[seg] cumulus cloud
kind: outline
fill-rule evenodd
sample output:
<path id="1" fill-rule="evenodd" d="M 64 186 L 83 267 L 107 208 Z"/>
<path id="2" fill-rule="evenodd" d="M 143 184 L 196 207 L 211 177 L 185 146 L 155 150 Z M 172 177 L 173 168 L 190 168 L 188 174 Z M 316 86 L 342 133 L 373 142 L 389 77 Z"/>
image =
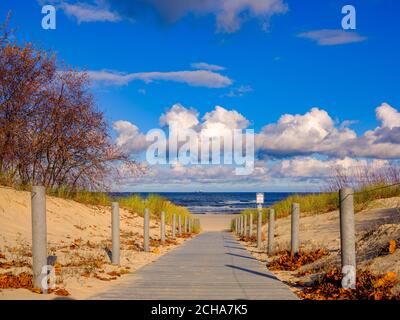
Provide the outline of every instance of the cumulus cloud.
<path id="1" fill-rule="evenodd" d="M 233 165 L 190 165 L 186 166 L 179 164 L 168 166 L 152 168 L 152 173 L 147 176 L 139 178 L 141 182 L 151 183 L 152 179 L 158 181 L 165 178 L 165 182 L 174 183 L 192 182 L 205 183 L 215 182 L 226 183 L 233 183 L 239 181 L 243 183 L 255 183 L 269 181 L 276 179 L 292 179 L 291 181 L 321 181 L 331 176 L 336 168 L 345 170 L 370 166 L 377 168 L 389 165 L 391 160 L 400 158 L 400 112 L 388 104 L 384 103 L 375 109 L 377 119 L 381 122 L 379 126 L 362 134 L 358 135 L 346 125 L 352 122 L 346 121 L 339 123 L 334 121 L 325 110 L 314 108 L 304 114 L 283 114 L 276 123 L 266 125 L 256 136 L 256 148 L 268 157 L 256 159 L 254 171 L 247 176 L 236 176 Z M 171 123 L 176 123 L 178 129 L 193 129 L 197 139 L 213 136 L 221 136 L 228 130 L 248 128 L 251 122 L 236 110 L 229 110 L 219 106 L 201 116 L 197 110 L 184 107 L 180 104 L 175 104 L 160 117 L 160 125 L 164 127 Z M 113 125 L 118 134 L 117 144 L 134 151 L 144 150 L 146 146 L 144 134 L 140 133 L 136 126 L 126 121 L 118 121 Z"/>
<path id="2" fill-rule="evenodd" d="M 156 81 L 169 81 L 187 84 L 191 86 L 213 88 L 221 88 L 230 86 L 233 81 L 228 77 L 212 71 L 204 70 L 195 70 L 191 71 L 161 72 L 151 72 L 131 73 L 129 74 L 112 71 L 87 71 L 88 75 L 92 81 L 106 85 L 126 85 L 135 80 L 140 80 L 146 83 L 150 83 Z"/>
<path id="3" fill-rule="evenodd" d="M 215 15 L 217 28 L 218 32 L 226 32 L 228 33 L 237 31 L 246 20 L 253 18 L 260 20 L 265 31 L 268 27 L 269 20 L 273 15 L 286 13 L 288 8 L 283 0 L 187 0 L 171 0 L 167 1 L 163 0 L 140 0 L 136 1 L 126 0 L 107 0 L 107 2 L 116 10 L 127 17 L 136 18 L 145 11 L 149 9 L 155 9 L 158 14 L 169 22 L 174 22 L 185 16 L 192 14 L 198 16 L 210 14 Z"/>
<path id="4" fill-rule="evenodd" d="M 375 110 L 377 119 L 382 123 L 376 129 L 370 130 L 359 136 L 347 126 L 353 122 L 346 121 L 337 125 L 325 110 L 314 108 L 303 115 L 297 115 L 285 114 L 275 123 L 265 126 L 260 133 L 256 135 L 256 148 L 261 154 L 269 156 L 282 157 L 316 154 L 326 155 L 336 157 L 361 157 L 383 159 L 394 159 L 400 157 L 400 114 L 397 110 L 385 102 Z"/>
<path id="5" fill-rule="evenodd" d="M 273 156 L 289 156 L 305 154 L 319 153 L 336 154 L 341 152 L 340 147 L 344 141 L 356 138 L 356 133 L 347 127 L 336 127 L 334 122 L 326 111 L 317 108 L 313 108 L 303 115 L 296 115 L 286 114 L 281 116 L 277 123 L 266 125 L 256 137 L 256 148 L 260 151 Z"/>
<path id="6" fill-rule="evenodd" d="M 68 16 L 76 18 L 78 23 L 87 22 L 117 22 L 122 20 L 122 17 L 117 13 L 110 10 L 108 6 L 104 6 L 88 4 L 79 2 L 72 4 L 73 3 L 62 2 L 59 6 L 64 12 Z"/>
<path id="7" fill-rule="evenodd" d="M 400 127 L 400 112 L 399 112 L 388 104 L 387 103 L 383 103 L 382 105 L 376 108 L 376 113 L 377 119 L 378 119 L 382 122 L 382 126 L 386 128 L 392 129 L 395 127 Z"/>
<path id="8" fill-rule="evenodd" d="M 160 120 L 160 126 L 167 126 L 174 122 L 178 127 L 184 129 L 188 129 L 195 128 L 199 123 L 198 116 L 199 118 L 199 113 L 194 109 L 188 109 L 180 104 L 175 104 L 164 114 L 161 115 Z"/>
<path id="9" fill-rule="evenodd" d="M 388 161 L 377 160 L 369 161 L 365 159 L 357 159 L 346 157 L 342 159 L 338 158 L 334 159 L 319 159 L 311 157 L 294 157 L 296 158 L 282 160 L 271 168 L 271 175 L 275 177 L 285 177 L 305 179 L 308 178 L 317 178 L 322 179 L 330 177 L 334 174 L 336 169 L 345 170 L 354 170 L 368 166 L 372 166 L 376 168 L 382 167 L 388 165 Z"/>
<path id="10" fill-rule="evenodd" d="M 394 108 L 386 103 L 384 103 L 375 110 L 377 118 L 382 124 L 373 130 L 366 131 L 364 134 L 356 139 L 350 140 L 346 142 L 345 146 L 348 151 L 349 155 L 354 156 L 387 159 L 395 159 L 400 157 L 400 113 Z"/>
<path id="11" fill-rule="evenodd" d="M 113 123 L 113 128 L 118 135 L 115 141 L 118 147 L 122 147 L 132 153 L 137 153 L 143 151 L 148 147 L 148 143 L 144 134 L 140 132 L 139 128 L 135 125 L 128 121 L 120 120 Z"/>
<path id="12" fill-rule="evenodd" d="M 214 110 L 205 114 L 203 118 L 203 122 L 201 127 L 204 134 L 211 136 L 215 136 L 224 135 L 227 131 L 231 131 L 237 129 L 244 129 L 248 127 L 250 123 L 244 116 L 235 110 L 228 110 L 220 106 L 216 106 Z"/>
<path id="13" fill-rule="evenodd" d="M 361 42 L 367 39 L 366 37 L 362 36 L 357 33 L 352 31 L 352 32 L 339 29 L 324 29 L 320 30 L 317 30 L 300 33 L 298 36 L 302 38 L 306 38 L 312 40 L 316 42 L 322 46 L 328 46 L 345 44 L 352 43 Z"/>

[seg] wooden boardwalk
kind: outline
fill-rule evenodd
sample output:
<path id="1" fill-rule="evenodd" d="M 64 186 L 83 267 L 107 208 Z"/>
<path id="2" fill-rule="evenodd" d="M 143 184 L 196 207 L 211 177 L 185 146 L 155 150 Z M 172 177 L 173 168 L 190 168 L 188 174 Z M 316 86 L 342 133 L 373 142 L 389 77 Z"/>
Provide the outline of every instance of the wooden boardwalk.
<path id="1" fill-rule="evenodd" d="M 227 232 L 205 232 L 163 256 L 153 263 L 142 268 L 126 277 L 125 280 L 115 285 L 106 291 L 93 296 L 92 299 L 131 299 L 174 300 L 195 299 L 202 300 L 215 299 L 219 300 L 224 299 L 272 299 L 277 300 L 298 299 L 287 286 L 277 279 L 274 275 L 267 271 L 264 265 L 252 257 L 246 249 Z"/>

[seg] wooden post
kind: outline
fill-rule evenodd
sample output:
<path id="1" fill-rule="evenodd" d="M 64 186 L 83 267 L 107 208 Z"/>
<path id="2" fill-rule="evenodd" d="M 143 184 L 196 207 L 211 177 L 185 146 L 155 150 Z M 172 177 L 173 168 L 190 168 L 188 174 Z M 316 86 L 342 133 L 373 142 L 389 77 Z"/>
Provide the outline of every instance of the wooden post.
<path id="1" fill-rule="evenodd" d="M 258 211 L 257 228 L 257 248 L 260 249 L 261 249 L 262 245 L 262 208 L 260 204 L 258 207 Z"/>
<path id="2" fill-rule="evenodd" d="M 297 202 L 292 204 L 291 223 L 291 254 L 293 255 L 299 252 L 299 224 L 300 206 Z"/>
<path id="3" fill-rule="evenodd" d="M 120 265 L 120 223 L 119 210 L 119 206 L 118 202 L 113 202 L 112 205 L 112 264 L 115 265 Z"/>
<path id="4" fill-rule="evenodd" d="M 246 237 L 248 233 L 247 232 L 247 216 L 245 213 L 244 218 L 244 237 Z"/>
<path id="5" fill-rule="evenodd" d="M 184 219 L 184 226 L 183 231 L 186 235 L 187 231 L 188 233 L 187 229 L 188 225 L 187 224 L 187 216 L 185 216 Z"/>
<path id="6" fill-rule="evenodd" d="M 176 214 L 173 214 L 172 219 L 172 238 L 175 239 L 176 237 Z"/>
<path id="7" fill-rule="evenodd" d="M 251 238 L 253 235 L 253 215 L 254 214 L 250 213 L 249 220 L 249 237 Z"/>
<path id="8" fill-rule="evenodd" d="M 178 236 L 181 237 L 182 235 L 182 226 L 181 215 L 178 215 Z"/>
<path id="9" fill-rule="evenodd" d="M 44 186 L 33 186 L 31 194 L 32 234 L 32 253 L 33 285 L 34 288 L 40 288 L 43 293 L 47 293 L 47 287 L 42 285 L 44 278 L 48 273 L 43 271 L 47 265 L 47 234 L 46 211 L 46 192 Z"/>
<path id="10" fill-rule="evenodd" d="M 354 191 L 349 188 L 344 188 L 339 191 L 340 207 L 340 226 L 341 248 L 341 261 L 343 278 L 342 283 L 342 287 L 348 289 L 356 289 L 356 254 L 355 233 L 354 210 Z"/>
<path id="11" fill-rule="evenodd" d="M 273 254 L 273 250 L 274 234 L 274 227 L 275 223 L 274 219 L 275 215 L 275 212 L 273 208 L 270 208 L 269 212 L 268 229 L 268 254 L 271 255 Z"/>
<path id="12" fill-rule="evenodd" d="M 149 252 L 150 251 L 149 240 L 149 236 L 150 218 L 150 214 L 149 209 L 146 208 L 144 212 L 144 250 L 145 252 Z"/>
<path id="13" fill-rule="evenodd" d="M 161 216 L 160 231 L 160 240 L 161 244 L 165 244 L 165 212 L 161 212 Z"/>

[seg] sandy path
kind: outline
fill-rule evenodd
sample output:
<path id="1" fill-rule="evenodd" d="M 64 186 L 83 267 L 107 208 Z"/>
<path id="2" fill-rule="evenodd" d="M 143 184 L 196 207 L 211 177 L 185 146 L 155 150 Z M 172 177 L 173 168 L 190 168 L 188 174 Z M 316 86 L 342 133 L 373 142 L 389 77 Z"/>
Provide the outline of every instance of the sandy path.
<path id="1" fill-rule="evenodd" d="M 235 215 L 231 214 L 196 214 L 193 216 L 200 219 L 201 229 L 203 231 L 226 231 L 230 229 L 230 225 L 231 221 Z"/>

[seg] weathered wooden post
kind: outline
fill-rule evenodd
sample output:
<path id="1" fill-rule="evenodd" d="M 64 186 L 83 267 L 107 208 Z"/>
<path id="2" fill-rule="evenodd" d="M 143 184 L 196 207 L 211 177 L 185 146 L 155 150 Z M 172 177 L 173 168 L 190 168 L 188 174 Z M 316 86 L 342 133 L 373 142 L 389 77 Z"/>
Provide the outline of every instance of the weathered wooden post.
<path id="1" fill-rule="evenodd" d="M 47 287 L 43 287 L 43 279 L 47 276 L 47 272 L 42 272 L 46 270 L 47 262 L 47 234 L 46 211 L 46 192 L 44 186 L 33 186 L 31 194 L 32 234 L 32 254 L 33 284 L 34 288 L 40 288 L 43 293 L 47 293 Z"/>
<path id="2" fill-rule="evenodd" d="M 191 233 L 192 233 L 192 218 L 189 217 L 188 220 L 188 232 Z"/>
<path id="3" fill-rule="evenodd" d="M 176 237 L 176 214 L 173 214 L 172 219 L 172 238 L 175 239 Z"/>
<path id="4" fill-rule="evenodd" d="M 181 237 L 182 235 L 182 224 L 181 215 L 178 215 L 178 236 Z"/>
<path id="5" fill-rule="evenodd" d="M 344 188 L 339 191 L 340 207 L 340 227 L 341 249 L 341 262 L 343 278 L 342 281 L 342 287 L 348 289 L 356 289 L 356 254 L 355 233 L 354 210 L 354 191 L 350 188 Z"/>
<path id="6" fill-rule="evenodd" d="M 253 235 L 253 215 L 254 214 L 250 213 L 249 218 L 249 237 L 251 238 Z"/>
<path id="7" fill-rule="evenodd" d="M 293 203 L 292 205 L 291 220 L 291 254 L 293 255 L 299 252 L 299 223 L 300 209 L 300 205 L 297 203 Z"/>
<path id="8" fill-rule="evenodd" d="M 257 208 L 258 212 L 257 227 L 257 248 L 260 249 L 261 249 L 262 245 L 262 205 L 264 202 L 264 194 L 262 193 L 257 193 L 256 198 Z"/>
<path id="9" fill-rule="evenodd" d="M 240 218 L 240 236 L 243 236 L 244 234 L 244 222 L 243 215 L 241 215 Z"/>
<path id="10" fill-rule="evenodd" d="M 275 216 L 275 212 L 273 208 L 270 208 L 269 212 L 268 229 L 268 255 L 272 255 L 273 253 L 274 231 L 275 222 L 274 220 Z"/>
<path id="11" fill-rule="evenodd" d="M 184 219 L 184 225 L 183 232 L 186 234 L 188 231 L 187 216 L 185 216 Z"/>
<path id="12" fill-rule="evenodd" d="M 161 216 L 160 233 L 160 240 L 161 244 L 165 244 L 165 212 L 161 212 Z"/>
<path id="13" fill-rule="evenodd" d="M 244 218 L 244 224 L 243 222 L 244 226 L 244 237 L 248 236 L 247 235 L 247 216 L 245 213 Z"/>
<path id="14" fill-rule="evenodd" d="M 120 223 L 119 210 L 119 206 L 118 202 L 113 202 L 112 205 L 112 255 L 111 253 L 112 260 L 112 264 L 115 265 L 120 265 Z"/>
<path id="15" fill-rule="evenodd" d="M 150 218 L 150 214 L 149 209 L 146 208 L 144 211 L 144 250 L 145 252 L 149 252 L 150 251 L 149 240 L 149 236 Z"/>
<path id="16" fill-rule="evenodd" d="M 237 216 L 234 220 L 235 233 L 237 236 L 238 232 L 238 220 Z"/>

